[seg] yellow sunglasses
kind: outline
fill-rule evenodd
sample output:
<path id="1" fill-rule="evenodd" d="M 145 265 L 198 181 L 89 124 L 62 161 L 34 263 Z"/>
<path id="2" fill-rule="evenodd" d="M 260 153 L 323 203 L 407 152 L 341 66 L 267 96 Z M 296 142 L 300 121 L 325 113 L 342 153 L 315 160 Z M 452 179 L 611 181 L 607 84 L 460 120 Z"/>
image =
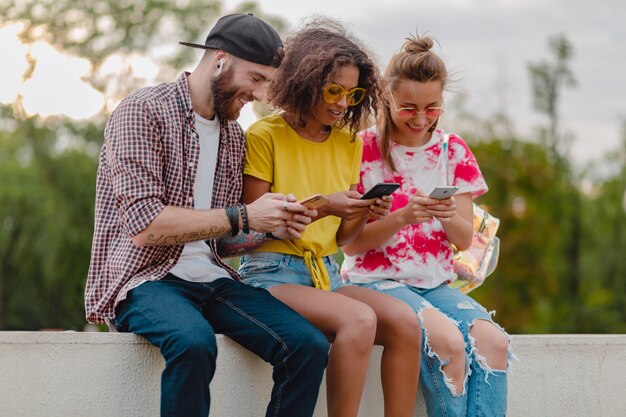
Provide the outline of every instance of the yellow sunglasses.
<path id="1" fill-rule="evenodd" d="M 354 106 L 360 103 L 365 98 L 366 94 L 366 89 L 364 88 L 356 87 L 350 90 L 346 90 L 343 86 L 335 84 L 328 84 L 323 88 L 324 100 L 329 103 L 338 103 L 346 95 L 346 101 L 348 106 Z"/>

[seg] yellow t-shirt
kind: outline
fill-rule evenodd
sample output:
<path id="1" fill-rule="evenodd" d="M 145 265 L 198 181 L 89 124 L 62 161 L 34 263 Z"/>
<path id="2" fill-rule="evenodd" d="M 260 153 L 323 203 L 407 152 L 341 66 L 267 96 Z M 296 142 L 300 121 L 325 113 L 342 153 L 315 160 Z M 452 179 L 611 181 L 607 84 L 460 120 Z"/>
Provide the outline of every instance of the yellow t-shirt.
<path id="1" fill-rule="evenodd" d="M 271 191 L 285 194 L 292 193 L 299 199 L 318 193 L 325 195 L 348 190 L 352 184 L 358 184 L 363 143 L 359 135 L 351 135 L 348 129 L 333 128 L 328 138 L 323 142 L 319 143 L 304 139 L 293 130 L 280 115 L 276 114 L 264 118 L 251 125 L 247 132 L 247 155 L 244 173 L 271 183 Z M 334 254 L 337 250 L 336 233 L 340 224 L 340 218 L 333 216 L 327 216 L 308 225 L 301 238 L 287 241 L 270 241 L 256 250 L 305 256 L 305 252 L 309 251 L 316 258 Z"/>

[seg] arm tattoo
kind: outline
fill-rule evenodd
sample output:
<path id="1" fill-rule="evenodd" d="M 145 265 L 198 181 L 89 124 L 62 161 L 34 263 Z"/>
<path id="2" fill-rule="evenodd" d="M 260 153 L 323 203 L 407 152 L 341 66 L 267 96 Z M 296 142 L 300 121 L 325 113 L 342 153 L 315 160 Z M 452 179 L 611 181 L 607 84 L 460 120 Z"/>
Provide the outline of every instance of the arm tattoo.
<path id="1" fill-rule="evenodd" d="M 196 232 L 185 233 L 181 235 L 168 235 L 170 236 L 162 235 L 158 236 L 150 234 L 147 238 L 154 245 L 163 246 L 178 245 L 190 242 L 208 240 L 218 238 L 227 232 L 225 227 L 212 226 L 209 230 L 204 230 Z"/>
<path id="2" fill-rule="evenodd" d="M 252 231 L 248 234 L 245 234 L 241 232 L 235 237 L 228 235 L 223 236 L 217 241 L 218 255 L 225 258 L 243 255 L 243 254 L 248 253 L 257 248 L 269 240 L 265 235 L 265 234 Z"/>

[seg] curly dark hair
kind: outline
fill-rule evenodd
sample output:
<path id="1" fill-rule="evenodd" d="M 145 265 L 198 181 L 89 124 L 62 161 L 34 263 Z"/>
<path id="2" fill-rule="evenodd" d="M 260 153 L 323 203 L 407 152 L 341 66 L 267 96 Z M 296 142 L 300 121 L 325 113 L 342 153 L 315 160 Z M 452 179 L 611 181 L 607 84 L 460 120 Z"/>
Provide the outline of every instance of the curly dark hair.
<path id="1" fill-rule="evenodd" d="M 291 114 L 304 125 L 312 110 L 323 98 L 323 87 L 328 84 L 340 67 L 347 65 L 355 65 L 359 70 L 358 86 L 366 89 L 366 95 L 362 102 L 355 106 L 348 107 L 341 120 L 340 127 L 349 126 L 351 133 L 357 132 L 362 124 L 375 117 L 380 89 L 379 84 L 379 74 L 375 64 L 363 47 L 358 44 L 340 23 L 327 18 L 317 18 L 287 39 L 285 43 L 285 57 L 270 83 L 268 91 L 271 104 Z"/>

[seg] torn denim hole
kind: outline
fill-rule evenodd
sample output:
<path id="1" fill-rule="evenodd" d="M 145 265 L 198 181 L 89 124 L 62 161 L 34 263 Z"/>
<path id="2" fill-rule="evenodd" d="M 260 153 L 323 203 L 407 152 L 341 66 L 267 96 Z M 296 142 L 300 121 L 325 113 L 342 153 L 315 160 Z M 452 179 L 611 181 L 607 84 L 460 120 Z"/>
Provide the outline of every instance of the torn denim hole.
<path id="1" fill-rule="evenodd" d="M 385 281 L 378 283 L 373 286 L 373 289 L 380 291 L 388 290 L 400 287 L 403 287 L 404 285 L 396 281 L 392 280 L 385 280 Z"/>
<path id="2" fill-rule="evenodd" d="M 470 366 L 470 359 L 466 354 L 465 359 L 465 374 L 462 391 L 459 393 L 456 392 L 456 388 L 451 379 L 444 372 L 443 367 L 449 364 L 450 359 L 449 357 L 444 361 L 442 361 L 438 354 L 430 347 L 428 331 L 424 324 L 423 315 L 423 309 L 420 309 L 417 314 L 421 326 L 423 330 L 424 351 L 429 357 L 434 358 L 440 363 L 439 370 L 441 372 L 443 380 L 446 386 L 450 391 L 453 397 L 460 397 L 466 395 L 467 383 L 472 372 Z M 444 314 L 445 317 L 452 322 L 457 329 L 458 329 L 460 322 L 453 319 Z M 441 312 L 439 309 L 430 305 L 429 307 Z"/>
<path id="3" fill-rule="evenodd" d="M 479 354 L 476 345 L 476 339 L 471 334 L 471 329 L 476 321 L 467 324 L 469 325 L 468 332 L 468 339 L 470 343 L 470 361 L 472 356 L 485 372 L 485 382 L 490 386 L 488 379 L 489 375 L 501 372 L 512 373 L 512 361 L 519 361 L 516 355 L 512 352 L 510 344 L 511 340 L 511 336 L 497 323 L 491 320 L 479 319 L 475 320 L 485 320 L 492 324 L 503 333 L 507 336 L 509 344 L 507 351 L 507 370 L 502 370 L 498 369 L 494 370 L 489 366 L 485 357 Z M 493 310 L 488 313 L 491 316 L 495 315 L 495 311 Z"/>

